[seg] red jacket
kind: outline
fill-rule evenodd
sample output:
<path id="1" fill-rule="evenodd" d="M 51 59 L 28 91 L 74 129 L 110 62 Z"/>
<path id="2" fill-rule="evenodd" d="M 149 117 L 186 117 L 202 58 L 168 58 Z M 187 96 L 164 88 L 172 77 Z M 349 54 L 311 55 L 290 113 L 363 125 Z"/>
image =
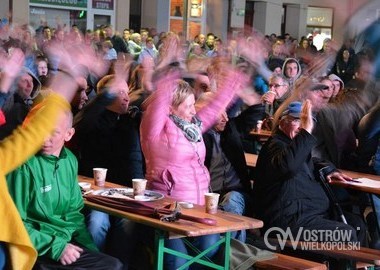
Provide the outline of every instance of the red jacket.
<path id="1" fill-rule="evenodd" d="M 0 110 L 0 126 L 6 123 L 5 115 L 4 114 L 2 110 Z"/>

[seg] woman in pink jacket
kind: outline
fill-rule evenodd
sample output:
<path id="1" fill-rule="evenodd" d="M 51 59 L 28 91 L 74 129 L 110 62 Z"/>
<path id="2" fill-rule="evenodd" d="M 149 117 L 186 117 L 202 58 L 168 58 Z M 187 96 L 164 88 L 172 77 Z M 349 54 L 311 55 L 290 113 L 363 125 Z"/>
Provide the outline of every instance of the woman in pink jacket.
<path id="1" fill-rule="evenodd" d="M 224 111 L 233 98 L 237 89 L 239 89 L 242 81 L 242 76 L 231 69 L 222 68 L 222 72 L 218 77 L 223 79 L 218 81 L 218 90 L 214 99 L 197 113 L 195 109 L 195 99 L 193 91 L 189 84 L 172 74 L 161 79 L 157 84 L 157 89 L 148 99 L 141 125 L 141 143 L 146 162 L 146 177 L 148 181 L 148 189 L 159 191 L 167 196 L 179 201 L 186 201 L 204 205 L 204 194 L 209 191 L 210 178 L 208 170 L 204 165 L 205 155 L 205 146 L 201 135 L 214 125 L 220 112 Z M 197 242 L 196 246 L 202 251 L 213 244 L 219 239 L 219 235 L 208 235 L 191 239 Z M 165 269 L 175 269 L 187 261 L 186 259 L 178 258 L 168 254 L 165 258 Z M 164 245 L 186 253 L 186 247 L 181 239 L 168 240 Z M 218 250 L 213 250 L 207 254 L 211 257 Z"/>

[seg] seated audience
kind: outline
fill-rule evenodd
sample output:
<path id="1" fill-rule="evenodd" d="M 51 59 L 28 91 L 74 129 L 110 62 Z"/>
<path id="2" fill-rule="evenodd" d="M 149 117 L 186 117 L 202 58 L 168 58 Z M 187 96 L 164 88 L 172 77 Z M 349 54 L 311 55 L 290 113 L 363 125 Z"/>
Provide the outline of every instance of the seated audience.
<path id="1" fill-rule="evenodd" d="M 7 176 L 8 188 L 22 219 L 34 246 L 37 250 L 39 256 L 33 269 L 75 269 L 79 268 L 104 269 L 121 269 L 122 265 L 118 260 L 104 254 L 99 253 L 86 228 L 84 217 L 81 212 L 84 205 L 80 188 L 77 181 L 77 161 L 75 157 L 63 144 L 70 139 L 74 133 L 72 126 L 72 115 L 70 111 L 61 115 L 52 135 L 46 139 L 40 152 Z"/>
<path id="2" fill-rule="evenodd" d="M 208 170 L 204 165 L 205 157 L 205 148 L 202 138 L 202 134 L 215 124 L 220 111 L 225 109 L 242 83 L 242 78 L 238 73 L 221 66 L 217 69 L 224 71 L 218 75 L 218 90 L 215 98 L 197 113 L 195 109 L 195 96 L 189 84 L 172 74 L 162 77 L 157 84 L 157 90 L 150 95 L 146 102 L 141 125 L 141 140 L 147 168 L 146 172 L 147 188 L 158 191 L 173 199 L 204 205 L 204 193 L 209 192 L 210 176 Z M 189 239 L 198 249 L 202 251 L 216 243 L 219 239 L 219 234 L 212 234 Z M 168 254 L 164 258 L 164 269 L 176 269 L 188 260 Z M 183 239 L 169 239 L 165 241 L 165 246 L 186 253 L 190 252 Z M 212 258 L 218 249 L 212 249 L 206 255 Z"/>
<path id="3" fill-rule="evenodd" d="M 317 178 L 320 169 L 324 168 L 324 175 L 328 181 L 333 177 L 340 181 L 344 181 L 349 178 L 338 171 L 332 163 L 313 158 L 311 154 L 316 142 L 315 137 L 311 134 L 314 126 L 311 104 L 309 100 L 305 100 L 301 108 L 301 102 L 291 102 L 282 114 L 277 128 L 272 137 L 265 143 L 260 152 L 256 166 L 257 174 L 255 180 L 254 195 L 254 204 L 258 217 L 264 221 L 266 231 L 272 227 L 278 227 L 286 231 L 288 227 L 295 236 L 301 228 L 311 230 L 337 230 L 351 234 L 349 241 L 365 243 L 366 231 L 364 223 L 360 217 L 345 213 L 349 225 L 335 219 L 331 209 L 332 205 L 321 184 Z M 317 241 L 325 241 L 323 235 Z"/>
<path id="4" fill-rule="evenodd" d="M 130 110 L 129 103 L 130 99 L 128 94 L 129 90 L 128 86 L 124 79 L 117 75 L 107 75 L 100 80 L 97 86 L 98 90 L 98 95 L 77 114 L 74 119 L 74 125 L 76 132 L 70 147 L 74 151 L 78 158 L 79 168 L 79 173 L 89 177 L 93 177 L 93 168 L 98 167 L 107 168 L 107 181 L 116 183 L 127 186 L 132 186 L 132 178 L 144 178 L 144 166 L 139 137 L 139 112 L 135 113 Z M 128 250 L 133 249 L 133 245 L 129 245 L 127 241 L 119 241 L 123 236 L 117 232 L 122 229 L 123 221 L 119 218 L 100 211 L 92 210 L 86 216 L 88 229 L 99 249 L 108 251 L 122 260 L 127 264 L 129 254 Z M 115 236 L 115 238 L 109 237 L 111 235 Z"/>
<path id="5" fill-rule="evenodd" d="M 241 215 L 251 215 L 250 184 L 242 143 L 237 129 L 236 124 L 233 120 L 229 120 L 226 112 L 222 112 L 214 126 L 202 135 L 206 148 L 205 164 L 210 173 L 210 186 L 212 191 L 220 194 L 219 207 L 225 211 Z M 196 103 L 197 112 L 215 97 L 214 93 L 209 92 L 202 95 Z M 246 234 L 244 230 L 237 233 L 235 231 L 232 236 L 244 243 L 246 239 Z"/>
<path id="6" fill-rule="evenodd" d="M 39 93 L 41 88 L 41 83 L 36 77 L 29 69 L 24 67 L 22 70 L 21 74 L 17 80 L 16 89 L 13 95 L 9 97 L 4 105 L 3 110 L 5 114 L 7 121 L 5 125 L 1 126 L 0 131 L 0 140 L 4 139 L 6 136 L 10 135 L 13 130 L 23 122 L 26 116 L 30 110 L 35 101 L 35 100 Z"/>

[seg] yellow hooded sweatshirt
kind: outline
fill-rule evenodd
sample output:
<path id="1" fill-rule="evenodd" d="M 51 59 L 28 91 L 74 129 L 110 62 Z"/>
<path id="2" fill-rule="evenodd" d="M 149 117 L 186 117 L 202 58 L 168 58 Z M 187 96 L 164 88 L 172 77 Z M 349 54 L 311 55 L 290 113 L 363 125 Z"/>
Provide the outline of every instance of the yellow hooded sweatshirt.
<path id="1" fill-rule="evenodd" d="M 58 115 L 66 110 L 70 110 L 70 104 L 62 97 L 55 93 L 51 94 L 32 109 L 27 116 L 22 127 L 17 128 L 12 134 L 0 142 L 0 215 L 1 219 L 0 226 L 0 242 L 5 242 L 7 248 L 9 252 L 8 264 L 15 270 L 28 270 L 32 268 L 37 258 L 37 253 L 32 244 L 25 228 L 11 197 L 8 192 L 5 175 L 14 170 L 39 150 L 45 138 L 50 135 L 55 126 Z"/>

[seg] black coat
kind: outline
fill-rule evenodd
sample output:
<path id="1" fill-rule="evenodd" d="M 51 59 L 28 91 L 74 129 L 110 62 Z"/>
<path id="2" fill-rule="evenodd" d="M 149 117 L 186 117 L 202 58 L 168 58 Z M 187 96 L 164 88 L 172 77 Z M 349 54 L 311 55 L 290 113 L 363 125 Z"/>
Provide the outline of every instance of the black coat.
<path id="1" fill-rule="evenodd" d="M 144 178 L 144 163 L 139 136 L 139 121 L 138 116 L 129 114 L 129 113 L 121 115 L 106 109 L 106 106 L 112 102 L 113 98 L 107 97 L 107 94 L 102 94 L 97 97 L 77 114 L 74 119 L 74 127 L 76 131 L 70 147 L 77 156 L 79 165 L 79 174 L 91 177 L 93 176 L 92 168 L 99 167 L 107 168 L 107 181 L 130 186 L 132 178 Z"/>
<path id="2" fill-rule="evenodd" d="M 221 141 L 221 147 L 226 157 L 230 162 L 233 167 L 240 178 L 243 189 L 239 189 L 246 191 L 246 192 L 250 190 L 250 184 L 247 167 L 245 159 L 244 152 L 239 132 L 238 132 L 235 124 L 233 121 L 229 121 L 226 126 L 225 130 L 221 134 L 220 143 Z M 212 135 L 208 133 L 204 133 L 203 137 L 206 148 L 205 167 L 210 168 L 211 157 L 213 150 L 213 140 Z M 217 192 L 225 193 L 231 190 L 224 190 L 220 191 L 216 191 Z"/>
<path id="3" fill-rule="evenodd" d="M 298 225 L 314 216 L 321 215 L 327 215 L 329 211 L 330 203 L 328 198 L 322 186 L 316 177 L 318 170 L 328 165 L 326 172 L 328 174 L 336 169 L 332 164 L 313 159 L 310 152 L 316 143 L 316 139 L 306 131 L 302 130 L 295 138 L 291 139 L 279 130 L 263 145 L 258 158 L 256 169 L 257 174 L 255 178 L 254 193 L 254 203 L 257 207 L 256 212 L 259 218 L 263 220 L 266 227 L 270 227 L 275 226 L 283 228 L 294 225 Z"/>

